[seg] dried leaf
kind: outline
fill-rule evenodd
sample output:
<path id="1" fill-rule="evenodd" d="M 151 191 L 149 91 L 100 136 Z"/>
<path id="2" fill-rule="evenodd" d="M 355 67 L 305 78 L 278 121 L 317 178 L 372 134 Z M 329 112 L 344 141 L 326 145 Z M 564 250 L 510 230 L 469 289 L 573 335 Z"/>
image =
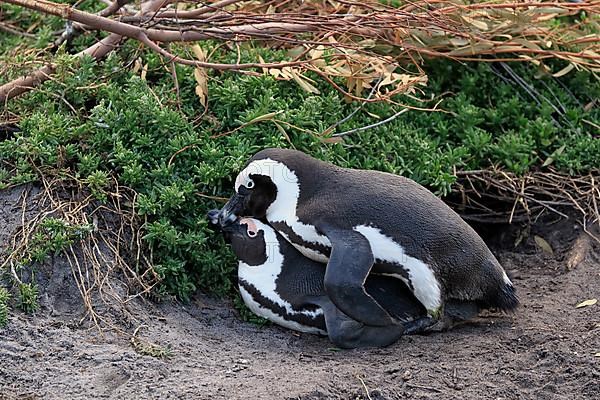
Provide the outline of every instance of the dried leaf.
<path id="1" fill-rule="evenodd" d="M 511 45 L 513 46 L 505 45 L 501 45 L 503 46 L 498 46 L 494 48 L 494 51 L 498 52 L 502 51 L 507 52 L 517 52 L 522 50 L 522 48 L 523 47 Z"/>
<path id="2" fill-rule="evenodd" d="M 569 10 L 565 8 L 553 7 L 536 7 L 529 10 L 533 13 L 546 14 L 560 14 L 567 13 L 570 11 Z"/>
<path id="3" fill-rule="evenodd" d="M 258 55 L 259 62 L 262 64 L 265 64 L 265 62 L 262 56 L 260 55 Z M 268 69 L 266 68 L 262 68 L 262 70 L 263 74 L 267 74 L 268 73 Z"/>
<path id="4" fill-rule="evenodd" d="M 535 235 L 534 239 L 536 243 L 542 250 L 544 252 L 552 256 L 554 255 L 553 249 L 550 245 L 546 240 L 539 236 Z"/>
<path id="5" fill-rule="evenodd" d="M 595 299 L 589 299 L 584 301 L 580 303 L 575 306 L 576 308 L 580 308 L 594 305 L 597 303 L 597 299 L 593 298 Z"/>
<path id="6" fill-rule="evenodd" d="M 293 79 L 293 71 L 291 67 L 285 67 L 280 70 L 280 74 L 283 79 L 285 79 L 289 80 Z"/>
<path id="7" fill-rule="evenodd" d="M 276 112 L 268 113 L 257 117 L 246 123 L 244 124 L 246 125 L 264 121 L 271 120 L 276 116 L 284 112 L 282 111 L 278 111 Z"/>
<path id="8" fill-rule="evenodd" d="M 141 58 L 138 57 L 135 61 L 132 70 L 132 72 L 135 76 L 138 72 L 142 67 L 142 62 Z"/>
<path id="9" fill-rule="evenodd" d="M 458 37 L 456 38 L 452 38 L 448 41 L 454 46 L 459 47 L 464 46 L 469 44 L 469 40 L 465 38 L 462 38 Z"/>
<path id="10" fill-rule="evenodd" d="M 407 85 L 411 80 L 411 76 L 406 74 L 399 74 L 398 77 L 398 79 L 400 79 L 403 85 Z"/>
<path id="11" fill-rule="evenodd" d="M 195 90 L 196 95 L 198 96 L 201 103 L 205 108 L 207 104 L 208 90 L 208 76 L 205 69 L 197 66 L 194 70 L 194 77 L 197 83 Z M 199 61 L 204 62 L 206 59 L 204 52 L 200 46 L 196 44 L 191 47 L 196 57 Z"/>
<path id="12" fill-rule="evenodd" d="M 541 48 L 536 44 L 528 40 L 520 38 L 515 38 L 514 37 L 513 42 L 520 44 L 525 47 L 530 49 L 537 50 L 541 50 Z"/>
<path id="13" fill-rule="evenodd" d="M 324 53 L 324 47 L 323 45 L 319 45 L 316 49 L 310 51 L 309 54 L 312 60 L 320 59 L 323 55 Z"/>
<path id="14" fill-rule="evenodd" d="M 470 17 L 464 16 L 462 16 L 462 19 L 466 22 L 479 29 L 485 31 L 489 29 L 489 28 L 488 24 L 483 21 L 477 20 Z"/>
<path id="15" fill-rule="evenodd" d="M 196 44 L 192 46 L 192 49 L 196 57 L 199 61 L 205 61 L 205 56 L 204 52 L 200 46 Z"/>
<path id="16" fill-rule="evenodd" d="M 329 138 L 325 138 L 321 139 L 322 142 L 327 143 L 335 144 L 344 142 L 342 137 L 327 137 Z"/>
<path id="17" fill-rule="evenodd" d="M 583 108 L 584 111 L 587 112 L 591 111 L 595 106 L 597 102 L 597 100 L 592 100 L 592 101 L 586 104 Z"/>
<path id="18" fill-rule="evenodd" d="M 379 86 L 382 87 L 390 84 L 394 82 L 395 82 L 396 78 L 393 76 L 396 74 L 390 73 L 388 74 L 386 74 L 384 79 L 379 83 Z"/>
<path id="19" fill-rule="evenodd" d="M 454 56 L 465 56 L 476 55 L 483 52 L 494 48 L 494 44 L 485 42 L 481 42 L 476 44 L 467 46 L 460 48 L 458 48 L 448 53 L 449 55 Z"/>
<path id="20" fill-rule="evenodd" d="M 288 142 L 291 145 L 293 145 L 289 136 L 283 127 L 278 122 L 274 121 L 273 121 L 275 125 L 278 130 L 284 137 Z"/>
<path id="21" fill-rule="evenodd" d="M 356 82 L 356 86 L 355 84 L 354 91 L 356 96 L 360 96 L 363 90 L 364 86 L 364 80 L 362 79 L 357 79 Z"/>
<path id="22" fill-rule="evenodd" d="M 297 46 L 288 50 L 288 56 L 292 58 L 297 58 L 301 56 L 306 50 L 305 47 L 301 46 Z"/>
<path id="23" fill-rule="evenodd" d="M 562 69 L 558 72 L 554 74 L 552 75 L 557 78 L 565 75 L 571 71 L 575 66 L 573 63 L 569 63 L 566 67 Z"/>
<path id="24" fill-rule="evenodd" d="M 597 353 L 593 355 L 596 357 L 600 357 L 600 352 Z"/>
<path id="25" fill-rule="evenodd" d="M 141 78 L 144 82 L 146 79 L 147 74 L 148 70 L 148 63 L 147 63 L 142 67 Z"/>
<path id="26" fill-rule="evenodd" d="M 268 73 L 276 79 L 281 75 L 281 71 L 282 70 L 273 68 L 268 70 Z"/>
<path id="27" fill-rule="evenodd" d="M 206 106 L 208 92 L 207 77 L 205 70 L 202 68 L 196 68 L 194 71 L 194 76 L 197 83 L 195 90 L 196 95 L 198 96 L 200 101 L 203 106 Z"/>
<path id="28" fill-rule="evenodd" d="M 317 60 L 312 60 L 311 63 L 312 65 L 322 69 L 323 67 L 324 69 L 327 65 L 327 62 L 323 59 L 315 59 Z"/>
<path id="29" fill-rule="evenodd" d="M 562 145 L 562 146 L 553 152 L 545 161 L 542 166 L 545 167 L 553 163 L 556 157 L 560 155 L 564 150 L 566 147 L 566 145 Z"/>
<path id="30" fill-rule="evenodd" d="M 292 77 L 301 88 L 309 93 L 320 94 L 319 90 L 311 84 L 305 80 L 305 78 L 301 75 L 297 73 L 293 70 L 291 70 Z"/>

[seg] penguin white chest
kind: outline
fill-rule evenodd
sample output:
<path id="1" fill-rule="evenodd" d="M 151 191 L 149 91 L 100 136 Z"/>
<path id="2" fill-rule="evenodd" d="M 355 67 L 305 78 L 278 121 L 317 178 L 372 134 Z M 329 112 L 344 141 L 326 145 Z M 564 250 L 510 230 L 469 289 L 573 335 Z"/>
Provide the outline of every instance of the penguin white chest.
<path id="1" fill-rule="evenodd" d="M 241 285 L 239 285 L 240 294 L 247 307 L 255 314 L 277 324 L 286 328 L 306 333 L 326 335 L 326 332 L 318 328 L 310 326 L 303 325 L 295 321 L 288 320 L 283 316 L 272 311 L 253 298 L 251 294 Z M 315 315 L 321 314 L 323 310 L 319 309 L 315 312 Z"/>
<path id="2" fill-rule="evenodd" d="M 314 310 L 301 309 L 297 311 L 290 302 L 286 300 L 278 290 L 276 282 L 282 270 L 285 260 L 279 249 L 279 245 L 275 245 L 269 253 L 269 256 L 265 263 L 261 265 L 252 266 L 240 261 L 238 265 L 238 275 L 239 279 L 251 285 L 259 292 L 261 296 L 277 306 L 275 309 L 270 309 L 266 305 L 261 303 L 259 299 L 255 299 L 242 285 L 239 285 L 240 292 L 245 303 L 255 314 L 271 321 L 285 327 L 303 332 L 323 334 L 325 333 L 316 327 L 303 325 L 287 318 L 294 315 L 304 315 L 310 318 L 314 319 L 323 314 L 321 307 Z M 278 243 L 274 231 L 270 230 L 265 230 L 265 242 L 274 244 Z"/>

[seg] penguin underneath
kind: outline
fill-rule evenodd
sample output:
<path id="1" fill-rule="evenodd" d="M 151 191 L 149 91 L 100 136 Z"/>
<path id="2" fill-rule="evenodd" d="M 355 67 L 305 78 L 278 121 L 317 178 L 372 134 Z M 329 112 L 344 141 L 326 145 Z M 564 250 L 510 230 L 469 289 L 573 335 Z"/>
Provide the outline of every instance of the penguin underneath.
<path id="1" fill-rule="evenodd" d="M 239 261 L 238 270 L 238 286 L 244 302 L 255 314 L 289 329 L 328 336 L 331 342 L 340 348 L 383 347 L 396 342 L 404 333 L 403 327 L 398 324 L 383 327 L 367 326 L 348 317 L 333 304 L 325 292 L 323 282 L 325 274 L 325 265 L 311 260 L 305 257 L 271 227 L 255 219 L 249 218 L 242 218 L 221 228 Z M 401 280 L 383 276 L 370 276 L 365 283 L 365 290 L 393 316 L 400 321 L 406 321 L 426 315 L 426 311 Z M 209 213 L 209 220 L 216 225 L 216 210 Z"/>
<path id="2" fill-rule="evenodd" d="M 273 148 L 261 151 L 254 155 L 236 178 L 234 194 L 218 215 L 222 226 L 242 216 L 264 219 L 305 256 L 327 264 L 323 285 L 332 302 L 346 315 L 369 326 L 385 326 L 402 323 L 407 333 L 421 332 L 441 322 L 445 304 L 463 304 L 466 318 L 481 309 L 496 308 L 507 311 L 515 309 L 519 303 L 512 283 L 499 263 L 477 233 L 449 207 L 431 192 L 408 178 L 378 171 L 346 169 L 313 158 L 299 151 Z M 365 289 L 363 283 L 371 272 L 388 275 L 401 279 L 427 311 L 427 315 L 412 321 L 398 321 Z"/>

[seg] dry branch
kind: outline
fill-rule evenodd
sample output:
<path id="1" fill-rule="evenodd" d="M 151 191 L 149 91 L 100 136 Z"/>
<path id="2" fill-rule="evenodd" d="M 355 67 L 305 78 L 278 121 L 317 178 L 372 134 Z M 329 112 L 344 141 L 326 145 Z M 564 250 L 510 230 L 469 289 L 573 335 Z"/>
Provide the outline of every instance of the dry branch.
<path id="1" fill-rule="evenodd" d="M 56 67 L 54 64 L 48 64 L 27 76 L 19 78 L 1 86 L 0 87 L 0 102 L 4 102 L 9 99 L 17 96 L 39 85 L 49 79 L 54 72 Z M 103 58 L 110 52 L 116 48 L 122 38 L 120 35 L 112 34 L 89 48 L 77 54 L 76 57 L 82 57 L 88 55 L 97 59 Z"/>
<path id="2" fill-rule="evenodd" d="M 173 1 L 154 2 L 153 12 L 140 11 L 133 15 L 128 12 L 116 17 L 109 17 L 119 5 L 115 3 L 101 14 L 91 14 L 67 5 L 45 0 L 0 0 L 69 20 L 93 30 L 103 31 L 140 41 L 172 62 L 219 70 L 261 69 L 281 79 L 299 79 L 304 82 L 302 86 L 311 90 L 301 73 L 311 69 L 333 85 L 332 77 L 341 77 L 347 81 L 347 90 L 335 86 L 353 98 L 362 99 L 361 93 L 376 81 L 384 81 L 371 101 L 388 100 L 394 93 L 411 91 L 414 86 L 423 82 L 424 74 L 410 75 L 395 73 L 402 65 L 418 63 L 423 57 L 443 57 L 460 60 L 495 61 L 505 60 L 532 62 L 552 73 L 544 64 L 545 59 L 564 59 L 575 67 L 600 71 L 600 36 L 587 34 L 581 22 L 557 29 L 547 22 L 560 17 L 586 12 L 592 24 L 600 13 L 600 1 L 582 2 L 526 2 L 504 3 L 492 0 L 481 3 L 461 5 L 447 1 L 423 0 L 394 7 L 381 4 L 375 0 L 326 2 L 315 0 L 276 2 L 251 2 L 239 0 L 221 0 L 196 8 L 191 5 L 173 7 Z M 271 62 L 260 60 L 256 62 L 226 64 L 184 58 L 162 47 L 161 43 L 202 41 L 208 39 L 236 42 L 254 40 L 280 47 L 303 47 L 302 55 L 285 62 Z M 37 82 L 50 71 L 46 70 L 26 79 L 25 83 Z M 7 91 L 0 88 L 0 99 L 8 99 Z M 16 86 L 30 86 L 19 82 Z"/>
<path id="3" fill-rule="evenodd" d="M 11 98 L 18 96 L 38 86 L 49 79 L 54 72 L 56 67 L 54 64 L 48 64 L 28 75 L 17 79 L 0 86 L 0 102 L 4 103 Z M 112 34 L 97 43 L 75 55 L 77 57 L 90 56 L 96 59 L 100 59 L 104 57 L 118 46 L 123 37 L 117 34 Z M 152 12 L 157 10 L 164 5 L 165 0 L 154 0 L 148 2 L 146 10 Z M 109 11 L 101 11 L 102 16 L 103 15 L 115 12 L 116 6 L 109 6 Z M 118 0 L 114 4 L 123 4 L 127 1 Z"/>

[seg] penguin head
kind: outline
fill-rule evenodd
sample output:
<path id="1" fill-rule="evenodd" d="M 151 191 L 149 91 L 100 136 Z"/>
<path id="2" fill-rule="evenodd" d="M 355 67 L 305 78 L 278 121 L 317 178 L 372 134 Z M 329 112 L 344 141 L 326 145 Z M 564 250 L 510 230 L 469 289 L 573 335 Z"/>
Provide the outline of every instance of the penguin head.
<path id="1" fill-rule="evenodd" d="M 297 156 L 298 152 L 281 149 L 267 149 L 258 153 L 251 159 L 243 170 L 237 175 L 235 183 L 235 193 L 219 213 L 219 221 L 222 225 L 234 222 L 239 216 L 250 216 L 255 218 L 271 220 L 270 215 L 275 214 L 280 214 L 289 210 L 294 210 L 298 200 L 300 190 L 298 177 L 294 169 L 290 165 L 293 161 L 290 156 Z"/>
<path id="2" fill-rule="evenodd" d="M 273 229 L 254 218 L 240 218 L 234 222 L 226 225 L 221 228 L 223 233 L 230 244 L 237 258 L 246 264 L 252 266 L 262 265 L 266 263 L 269 255 L 268 253 L 269 247 L 272 243 L 268 243 L 269 231 Z"/>
<path id="3" fill-rule="evenodd" d="M 224 206 L 219 217 L 220 224 L 224 224 L 228 221 L 233 221 L 240 216 L 249 216 L 261 219 L 266 218 L 271 208 L 282 195 L 289 191 L 291 186 L 297 190 L 297 179 L 295 175 L 284 163 L 270 159 L 260 159 L 258 160 L 251 160 L 243 171 L 239 173 L 235 181 L 235 193 Z"/>

